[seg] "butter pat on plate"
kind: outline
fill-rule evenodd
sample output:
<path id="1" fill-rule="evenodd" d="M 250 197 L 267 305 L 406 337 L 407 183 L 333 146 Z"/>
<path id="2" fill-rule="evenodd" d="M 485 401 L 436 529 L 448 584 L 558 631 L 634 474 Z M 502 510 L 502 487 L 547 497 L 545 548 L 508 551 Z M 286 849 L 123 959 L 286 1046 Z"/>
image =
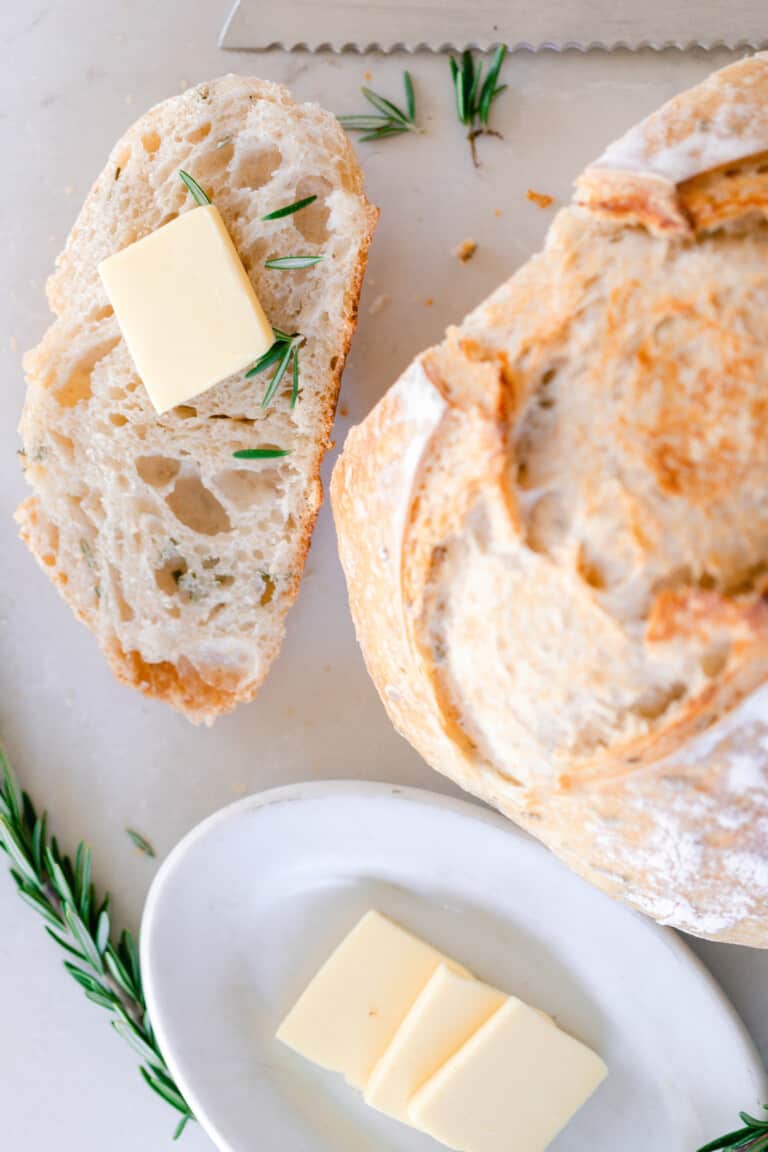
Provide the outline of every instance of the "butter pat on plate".
<path id="1" fill-rule="evenodd" d="M 407 1112 L 412 1124 L 457 1152 L 508 1152 L 513 1147 L 519 1152 L 542 1152 L 607 1076 L 607 1067 L 594 1052 L 559 1029 L 551 1019 L 512 996 L 438 1072 L 415 1095 Z"/>
<path id="2" fill-rule="evenodd" d="M 277 1038 L 305 1057 L 326 1068 L 342 1073 L 353 1086 L 363 1089 L 407 1014 L 441 963 L 464 975 L 470 975 L 462 967 L 377 912 L 371 911 L 363 917 L 321 968 L 278 1029 Z"/>
<path id="3" fill-rule="evenodd" d="M 100 262 L 98 270 L 138 373 L 158 414 L 197 396 L 219 382 L 251 366 L 274 343 L 274 335 L 221 216 L 213 204 L 190 209 L 175 220 Z"/>
<path id="4" fill-rule="evenodd" d="M 504 994 L 480 981 L 462 975 L 441 963 L 414 1003 L 386 1051 L 372 1072 L 365 1091 L 365 1101 L 371 1106 L 405 1123 L 410 1123 L 408 1108 L 412 1097 L 467 1041 L 506 1000 Z"/>

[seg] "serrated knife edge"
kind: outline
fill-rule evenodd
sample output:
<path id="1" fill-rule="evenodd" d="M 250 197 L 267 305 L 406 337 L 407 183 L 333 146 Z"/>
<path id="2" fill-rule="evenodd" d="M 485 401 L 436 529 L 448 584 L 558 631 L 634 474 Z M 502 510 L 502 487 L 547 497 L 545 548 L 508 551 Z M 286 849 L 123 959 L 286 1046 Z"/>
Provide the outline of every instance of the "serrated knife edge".
<path id="1" fill-rule="evenodd" d="M 754 50 L 768 46 L 768 11 L 763 0 L 731 0 L 727 9 L 720 5 L 703 8 L 686 0 L 645 0 L 644 11 L 638 15 L 636 0 L 578 0 L 567 8 L 548 0 L 484 0 L 469 14 L 466 7 L 434 6 L 438 0 L 388 0 L 386 7 L 357 0 L 331 0 L 307 5 L 306 0 L 281 0 L 279 7 L 256 0 L 236 0 L 220 36 L 219 47 L 235 50 L 271 50 L 318 52 L 440 52 L 468 47 L 487 50 L 504 41 L 511 52 L 651 50 Z M 397 38 L 388 36 L 390 26 L 400 27 Z M 431 29 L 439 21 L 442 35 L 435 36 Z M 687 34 L 690 25 L 699 25 L 696 36 Z M 573 35 L 576 28 L 585 35 Z"/>

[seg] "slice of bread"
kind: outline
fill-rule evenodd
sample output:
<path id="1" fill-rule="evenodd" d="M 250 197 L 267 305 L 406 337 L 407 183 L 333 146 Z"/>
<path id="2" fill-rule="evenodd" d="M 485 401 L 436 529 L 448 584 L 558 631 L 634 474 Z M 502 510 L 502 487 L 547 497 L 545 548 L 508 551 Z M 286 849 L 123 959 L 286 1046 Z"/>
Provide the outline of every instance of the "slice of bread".
<path id="1" fill-rule="evenodd" d="M 250 78 L 227 76 L 165 101 L 145 114 L 118 142 L 84 204 L 47 288 L 55 321 L 25 361 L 28 389 L 21 427 L 25 473 L 35 493 L 17 511 L 22 536 L 78 617 L 92 629 L 118 678 L 206 723 L 254 696 L 282 642 L 286 614 L 295 597 L 322 493 L 319 470 L 330 436 L 342 370 L 353 332 L 360 289 L 377 212 L 364 198 L 361 172 L 347 137 L 333 116 L 313 104 L 296 105 L 285 88 Z M 196 206 L 177 174 L 181 168 L 197 179 L 219 209 L 269 318 L 277 328 L 306 336 L 300 355 L 300 399 L 290 408 L 290 373 L 266 411 L 260 405 L 270 374 L 232 377 L 183 406 L 158 417 L 134 366 L 96 270 L 101 260 Z M 263 266 L 268 257 L 323 252 L 323 262 L 299 271 L 268 271 Z M 234 460 L 235 450 L 276 445 L 292 453 L 280 460 Z M 314 193 L 318 200 L 296 214 L 266 223 L 261 216 Z"/>

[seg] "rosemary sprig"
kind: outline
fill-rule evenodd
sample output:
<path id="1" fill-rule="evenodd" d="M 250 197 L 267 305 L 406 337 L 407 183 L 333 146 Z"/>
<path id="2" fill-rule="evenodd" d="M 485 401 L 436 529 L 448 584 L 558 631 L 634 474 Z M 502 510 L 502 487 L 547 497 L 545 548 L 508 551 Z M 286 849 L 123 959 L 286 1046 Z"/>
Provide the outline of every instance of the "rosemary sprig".
<path id="1" fill-rule="evenodd" d="M 482 78 L 483 65 L 481 61 L 475 61 L 471 50 L 467 49 L 462 53 L 460 64 L 452 55 L 449 62 L 455 91 L 456 111 L 459 122 L 468 129 L 468 138 L 474 166 L 479 167 L 476 149 L 476 140 L 481 135 L 502 136 L 499 132 L 489 128 L 490 109 L 494 101 L 508 86 L 497 84 L 507 49 L 503 44 L 496 48 L 485 79 Z"/>
<path id="2" fill-rule="evenodd" d="M 11 874 L 21 898 L 46 921 L 46 932 L 68 954 L 64 966 L 88 999 L 112 1014 L 112 1026 L 133 1048 L 141 1059 L 140 1072 L 147 1084 L 181 1116 L 173 1138 L 178 1139 L 194 1115 L 178 1089 L 160 1051 L 147 1010 L 136 943 L 131 933 L 124 930 L 116 943 L 112 938 L 109 893 L 98 903 L 92 878 L 91 850 L 82 842 L 78 845 L 74 862 L 61 852 L 55 838 L 48 835 L 46 813 L 39 817 L 29 796 L 20 789 L 4 753 L 0 749 L 0 847 L 9 858 Z"/>
<path id="3" fill-rule="evenodd" d="M 141 833 L 131 828 L 127 828 L 126 833 L 139 851 L 143 854 L 151 858 L 155 858 L 156 854 L 153 846 Z M 179 578 L 183 574 L 179 571 Z M 176 581 L 178 584 L 178 577 Z"/>
<path id="4" fill-rule="evenodd" d="M 277 209 L 261 217 L 261 221 L 271 221 L 285 217 L 295 213 L 308 206 L 317 200 L 317 195 L 310 195 L 286 206 Z"/>
<path id="5" fill-rule="evenodd" d="M 742 1150 L 746 1152 L 768 1152 L 768 1117 L 762 1119 L 754 1117 L 745 1112 L 739 1112 L 743 1127 L 716 1139 L 698 1150 L 698 1152 L 720 1152 Z M 764 1105 L 764 1110 L 768 1113 L 768 1105 Z"/>
<path id="6" fill-rule="evenodd" d="M 273 270 L 290 270 L 306 268 L 316 265 L 324 259 L 324 254 L 316 255 L 299 255 L 275 258 L 272 258 L 265 261 L 264 267 Z"/>
<path id="7" fill-rule="evenodd" d="M 233 453 L 233 458 L 246 460 L 253 459 L 274 459 L 286 457 L 291 454 L 291 450 L 275 448 L 256 448 L 252 449 L 244 449 L 238 450 Z"/>
<path id="8" fill-rule="evenodd" d="M 289 367 L 293 367 L 293 381 L 291 397 L 291 409 L 295 406 L 299 393 L 298 381 L 299 373 L 299 350 L 306 338 L 300 333 L 289 334 L 273 327 L 275 340 L 272 346 L 245 374 L 249 377 L 261 373 L 273 364 L 277 365 L 274 373 L 266 389 L 261 404 L 262 409 L 268 407 Z"/>
<path id="9" fill-rule="evenodd" d="M 418 132 L 422 131 L 415 123 L 415 97 L 412 78 L 409 72 L 405 71 L 403 76 L 406 100 L 406 110 L 404 110 L 364 85 L 361 90 L 365 98 L 376 110 L 376 114 L 343 115 L 337 118 L 346 131 L 363 133 L 359 138 L 361 142 L 377 140 L 407 132 Z"/>
<path id="10" fill-rule="evenodd" d="M 195 201 L 200 206 L 210 205 L 212 202 L 198 183 L 185 170 L 178 170 L 178 174 L 180 178 L 185 185 Z"/>

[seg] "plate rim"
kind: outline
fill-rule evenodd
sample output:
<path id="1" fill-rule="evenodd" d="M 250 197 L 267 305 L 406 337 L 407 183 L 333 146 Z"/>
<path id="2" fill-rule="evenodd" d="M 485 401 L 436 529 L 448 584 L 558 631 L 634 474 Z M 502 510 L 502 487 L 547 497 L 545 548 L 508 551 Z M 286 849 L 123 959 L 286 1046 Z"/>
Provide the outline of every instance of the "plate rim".
<path id="1" fill-rule="evenodd" d="M 152 932 L 165 886 L 190 851 L 216 827 L 240 817 L 247 812 L 260 810 L 276 804 L 341 797 L 362 798 L 403 798 L 431 809 L 438 808 L 494 827 L 528 842 L 530 847 L 557 860 L 542 843 L 529 836 L 496 810 L 470 797 L 461 798 L 411 786 L 377 781 L 333 779 L 281 785 L 254 793 L 217 810 L 192 828 L 174 847 L 161 864 L 151 884 L 142 913 L 139 939 L 140 961 L 146 1003 L 161 1053 L 201 1127 L 221 1152 L 241 1152 L 220 1133 L 184 1074 L 179 1072 L 161 1011 L 158 1015 L 158 998 L 150 958 Z M 686 942 L 679 931 L 661 924 L 586 881 L 562 862 L 558 861 L 569 872 L 628 915 L 641 921 L 661 938 L 682 963 L 686 964 L 706 986 L 738 1035 L 747 1061 L 753 1064 L 764 1093 L 768 1091 L 768 1074 L 756 1044 L 737 1010 L 711 971 Z"/>

